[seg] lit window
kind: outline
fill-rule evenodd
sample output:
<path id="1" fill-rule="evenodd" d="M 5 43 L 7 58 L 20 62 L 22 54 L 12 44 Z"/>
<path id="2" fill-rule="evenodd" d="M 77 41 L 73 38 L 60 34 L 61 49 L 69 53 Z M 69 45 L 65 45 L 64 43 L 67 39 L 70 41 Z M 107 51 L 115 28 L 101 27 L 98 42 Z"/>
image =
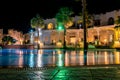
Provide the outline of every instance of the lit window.
<path id="1" fill-rule="evenodd" d="M 53 29 L 54 26 L 53 23 L 49 23 L 48 25 L 48 29 Z"/>

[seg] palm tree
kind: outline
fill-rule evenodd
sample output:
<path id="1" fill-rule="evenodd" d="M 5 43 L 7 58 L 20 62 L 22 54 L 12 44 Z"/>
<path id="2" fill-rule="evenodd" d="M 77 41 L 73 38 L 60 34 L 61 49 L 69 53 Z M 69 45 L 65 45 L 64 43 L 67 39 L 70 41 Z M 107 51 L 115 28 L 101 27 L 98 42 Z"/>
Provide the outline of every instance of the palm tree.
<path id="1" fill-rule="evenodd" d="M 83 6 L 82 10 L 82 14 L 83 18 L 81 19 L 83 19 L 83 23 L 84 33 L 84 50 L 85 52 L 88 47 L 87 42 L 86 32 L 87 33 L 86 20 L 86 0 L 74 0 L 77 1 L 82 1 L 82 8 Z"/>
<path id="2" fill-rule="evenodd" d="M 42 17 L 41 18 L 39 14 L 37 14 L 36 17 L 33 17 L 30 22 L 32 28 L 42 28 L 40 29 L 44 28 L 44 21 Z"/>
<path id="3" fill-rule="evenodd" d="M 36 17 L 34 17 L 32 18 L 30 24 L 31 22 L 31 27 L 36 29 L 38 31 L 38 36 L 40 36 L 40 35 L 39 32 L 40 33 L 39 30 L 39 29 L 43 29 L 44 27 L 44 21 L 42 17 L 41 18 L 39 14 L 37 14 Z"/>
<path id="4" fill-rule="evenodd" d="M 40 35 L 40 29 L 43 29 L 44 27 L 44 21 L 42 17 L 41 18 L 39 14 L 36 15 L 36 16 L 31 19 L 30 23 L 32 28 L 35 28 L 38 33 L 36 34 L 38 34 L 38 38 L 36 39 L 39 39 Z"/>
<path id="5" fill-rule="evenodd" d="M 93 26 L 93 19 L 92 15 L 88 14 L 88 11 L 85 12 L 86 17 L 85 18 L 86 22 L 86 26 L 87 28 Z M 83 16 L 81 12 L 79 15 L 79 20 L 77 22 L 78 24 L 82 24 L 83 22 Z"/>
<path id="6" fill-rule="evenodd" d="M 84 33 L 84 65 L 87 65 L 87 51 L 88 47 L 87 42 L 87 33 L 86 20 L 86 0 L 75 0 L 78 1 L 82 1 L 82 6 L 83 6 L 82 10 L 82 14 L 83 18 L 81 19 L 83 19 L 83 23 Z"/>
<path id="7" fill-rule="evenodd" d="M 73 21 L 72 17 L 70 16 L 74 13 L 73 12 L 70 8 L 66 7 L 63 7 L 62 9 L 61 7 L 55 17 L 56 19 L 58 24 L 61 23 L 63 24 L 65 28 L 71 27 L 67 24 Z"/>
<path id="8" fill-rule="evenodd" d="M 17 40 L 16 41 L 13 37 L 9 36 L 4 36 L 2 39 L 3 44 L 6 45 L 12 44 L 16 42 Z"/>
<path id="9" fill-rule="evenodd" d="M 62 26 L 64 30 L 64 48 L 66 48 L 65 36 L 66 34 L 66 28 L 70 28 L 68 27 L 72 26 L 72 22 L 73 18 L 72 20 L 71 16 L 73 13 L 73 12 L 70 8 L 66 7 L 62 7 L 64 8 L 60 8 L 58 13 L 57 13 L 55 17 L 58 25 L 57 28 L 60 26 Z"/>

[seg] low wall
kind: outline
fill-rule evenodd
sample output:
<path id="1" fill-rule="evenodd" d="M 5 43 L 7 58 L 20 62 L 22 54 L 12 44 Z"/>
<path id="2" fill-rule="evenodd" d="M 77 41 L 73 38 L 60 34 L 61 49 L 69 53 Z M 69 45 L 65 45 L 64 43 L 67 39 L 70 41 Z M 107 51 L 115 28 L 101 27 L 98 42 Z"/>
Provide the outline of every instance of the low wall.
<path id="1" fill-rule="evenodd" d="M 2 45 L 2 48 L 15 49 L 34 49 L 34 45 Z"/>

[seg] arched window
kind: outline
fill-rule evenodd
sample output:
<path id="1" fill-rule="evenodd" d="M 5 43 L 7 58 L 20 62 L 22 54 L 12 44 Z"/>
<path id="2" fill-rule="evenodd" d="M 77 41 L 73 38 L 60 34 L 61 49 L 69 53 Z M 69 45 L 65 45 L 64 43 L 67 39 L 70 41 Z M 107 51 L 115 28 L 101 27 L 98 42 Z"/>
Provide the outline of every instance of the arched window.
<path id="1" fill-rule="evenodd" d="M 54 24 L 52 23 L 48 23 L 47 29 L 49 29 L 49 30 L 54 28 Z"/>
<path id="2" fill-rule="evenodd" d="M 114 24 L 114 20 L 111 16 L 108 20 L 108 25 L 113 25 Z"/>

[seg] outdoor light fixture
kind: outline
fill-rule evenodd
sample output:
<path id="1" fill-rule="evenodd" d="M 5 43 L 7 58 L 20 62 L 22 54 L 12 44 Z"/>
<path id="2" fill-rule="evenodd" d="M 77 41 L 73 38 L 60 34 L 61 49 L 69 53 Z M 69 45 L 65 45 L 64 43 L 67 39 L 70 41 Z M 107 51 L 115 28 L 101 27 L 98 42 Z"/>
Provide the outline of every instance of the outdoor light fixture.
<path id="1" fill-rule="evenodd" d="M 59 25 L 57 29 L 59 30 L 63 30 L 64 29 L 63 26 L 60 25 L 60 27 Z"/>

